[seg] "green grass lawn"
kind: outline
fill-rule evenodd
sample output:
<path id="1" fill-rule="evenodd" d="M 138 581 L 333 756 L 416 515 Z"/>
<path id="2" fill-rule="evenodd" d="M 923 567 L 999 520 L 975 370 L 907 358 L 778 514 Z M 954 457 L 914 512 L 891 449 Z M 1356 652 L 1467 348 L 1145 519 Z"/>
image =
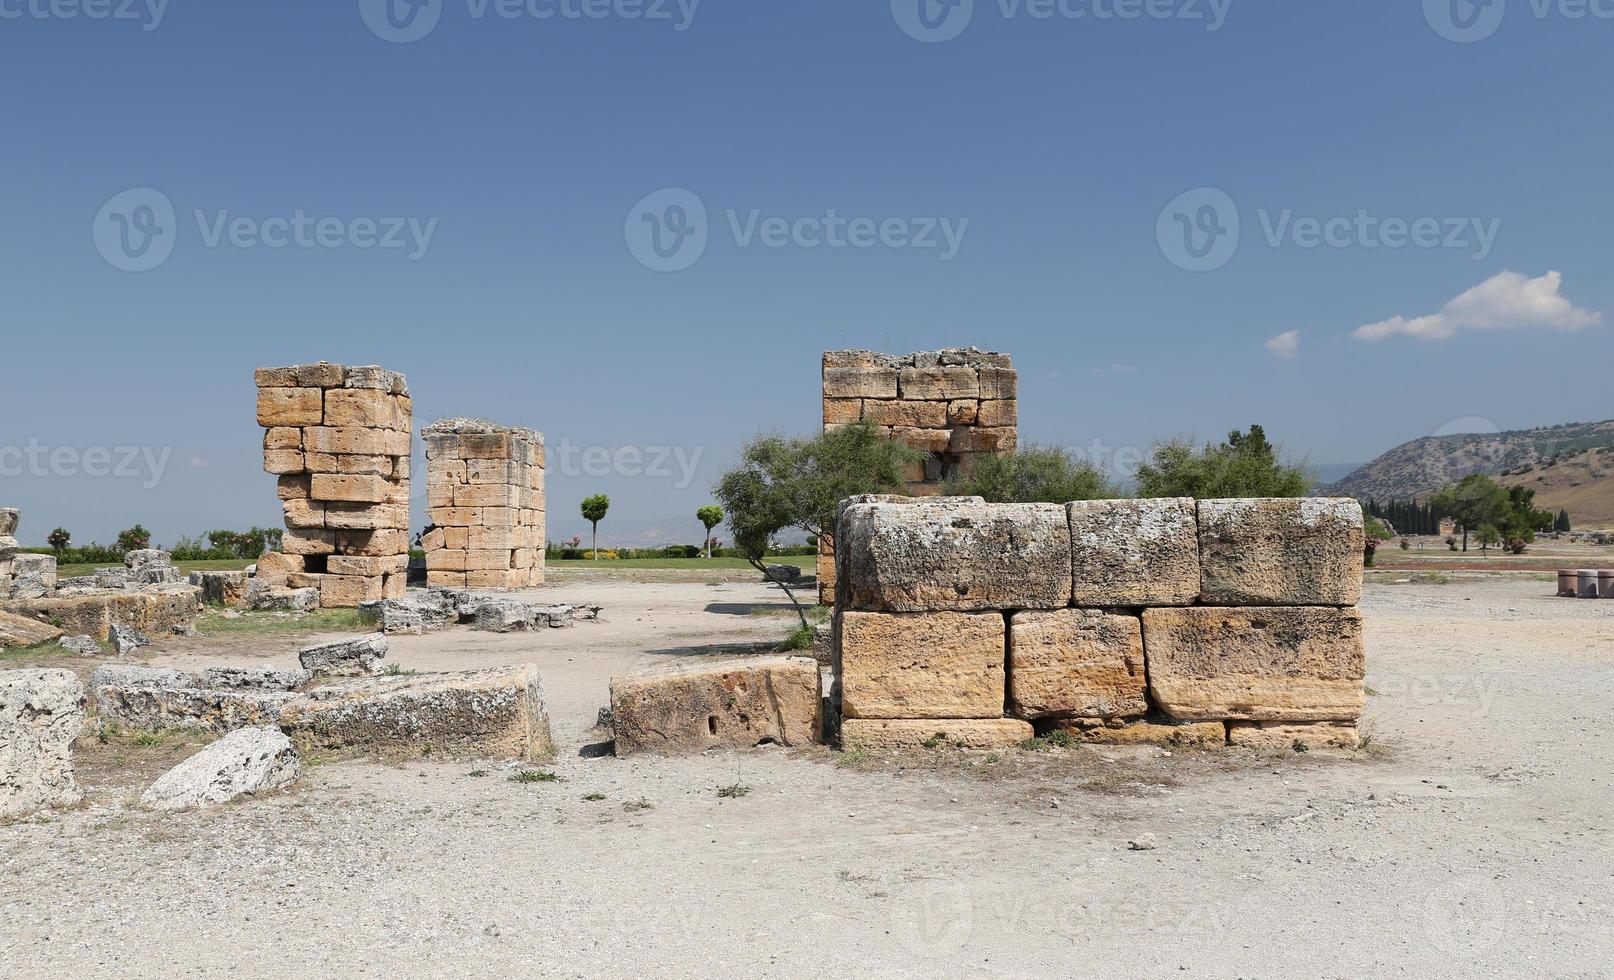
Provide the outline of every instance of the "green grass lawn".
<path id="1" fill-rule="evenodd" d="M 744 559 L 736 558 L 659 558 L 655 559 L 602 559 L 598 562 L 589 559 L 573 560 L 546 560 L 546 567 L 555 568 L 689 569 L 747 569 L 751 567 Z M 816 558 L 812 556 L 779 556 L 766 559 L 767 564 L 791 564 L 809 571 L 816 569 Z"/>
<path id="2" fill-rule="evenodd" d="M 218 571 L 243 570 L 253 563 L 239 558 L 231 560 L 185 561 L 174 562 L 175 566 L 185 573 L 193 571 Z M 66 564 L 59 566 L 58 575 L 63 578 L 93 575 L 97 568 L 116 567 L 110 563 L 88 563 L 86 564 Z"/>

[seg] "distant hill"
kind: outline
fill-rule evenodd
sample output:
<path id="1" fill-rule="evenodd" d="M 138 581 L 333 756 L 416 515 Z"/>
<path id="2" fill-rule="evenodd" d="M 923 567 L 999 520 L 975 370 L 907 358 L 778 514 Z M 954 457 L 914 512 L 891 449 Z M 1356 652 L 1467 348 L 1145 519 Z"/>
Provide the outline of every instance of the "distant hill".
<path id="1" fill-rule="evenodd" d="M 1614 420 L 1487 434 L 1463 434 L 1422 438 L 1400 445 L 1333 484 L 1317 489 L 1319 494 L 1381 500 L 1424 498 L 1470 474 L 1481 473 L 1498 477 L 1505 482 L 1524 482 L 1539 489 L 1537 505 L 1544 508 L 1568 508 L 1577 524 L 1599 521 L 1593 514 L 1614 510 L 1614 495 L 1605 492 L 1601 500 L 1589 481 L 1607 479 L 1592 472 L 1613 469 L 1614 457 L 1606 453 L 1587 455 L 1586 451 L 1614 448 Z M 1569 464 L 1586 456 L 1584 471 L 1577 476 Z M 1552 502 L 1573 496 L 1582 506 Z"/>
<path id="2" fill-rule="evenodd" d="M 1499 483 L 1522 486 L 1536 490 L 1536 507 L 1553 511 L 1566 510 L 1570 513 L 1574 527 L 1581 530 L 1614 528 L 1614 447 L 1605 446 L 1572 454 L 1564 453 L 1554 462 L 1544 463 L 1498 476 Z"/>

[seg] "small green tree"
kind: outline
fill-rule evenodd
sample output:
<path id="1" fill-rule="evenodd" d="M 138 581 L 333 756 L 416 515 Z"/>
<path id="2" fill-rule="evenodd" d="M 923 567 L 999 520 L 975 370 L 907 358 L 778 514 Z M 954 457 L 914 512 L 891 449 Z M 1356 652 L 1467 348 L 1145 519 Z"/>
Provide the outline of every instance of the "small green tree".
<path id="1" fill-rule="evenodd" d="M 593 553 L 593 560 L 598 561 L 597 529 L 598 523 L 604 519 L 608 511 L 610 504 L 609 496 L 602 493 L 585 498 L 582 502 L 581 509 L 582 516 L 591 523 L 592 529 L 591 545 Z"/>
<path id="2" fill-rule="evenodd" d="M 71 544 L 71 533 L 64 528 L 57 527 L 47 536 L 47 543 L 56 553 L 59 558 Z"/>
<path id="3" fill-rule="evenodd" d="M 1566 532 L 1570 532 L 1572 528 L 1570 516 L 1568 511 L 1565 509 L 1560 511 L 1555 523 L 1555 530 L 1561 533 Z"/>
<path id="4" fill-rule="evenodd" d="M 151 538 L 150 532 L 139 523 L 119 533 L 117 540 L 117 549 L 122 553 L 150 548 Z"/>
<path id="5" fill-rule="evenodd" d="M 1451 516 L 1462 530 L 1462 551 L 1467 552 L 1470 533 L 1489 525 L 1494 529 L 1508 518 L 1510 506 L 1510 499 L 1507 491 L 1488 476 L 1481 474 L 1473 474 L 1454 485 L 1448 487 L 1435 496 L 1433 503 L 1437 510 Z"/>
<path id="6" fill-rule="evenodd" d="M 1499 545 L 1503 541 L 1501 531 L 1493 524 L 1484 524 L 1477 531 L 1477 537 L 1480 543 L 1483 557 L 1488 558 L 1488 551 L 1491 547 Z"/>
<path id="7" fill-rule="evenodd" d="M 1102 473 L 1090 463 L 1078 460 L 1070 450 L 1061 447 L 1029 445 L 1014 451 L 985 455 L 977 461 L 969 472 L 949 481 L 946 490 L 951 495 L 979 496 L 996 503 L 1055 503 L 1113 498 L 1117 495 Z"/>
<path id="8" fill-rule="evenodd" d="M 699 508 L 696 513 L 696 517 L 703 525 L 705 532 L 702 545 L 705 558 L 711 559 L 711 551 L 712 529 L 724 520 L 724 512 L 721 507 L 711 505 Z"/>
<path id="9" fill-rule="evenodd" d="M 1150 461 L 1139 468 L 1137 483 L 1139 497 L 1192 497 L 1204 499 L 1243 497 L 1298 497 L 1306 495 L 1313 481 L 1309 472 L 1303 465 L 1282 462 L 1279 457 L 1280 448 L 1269 443 L 1261 425 L 1252 425 L 1247 433 L 1236 431 L 1230 433 L 1226 442 L 1201 448 L 1191 441 L 1174 441 L 1156 445 Z"/>

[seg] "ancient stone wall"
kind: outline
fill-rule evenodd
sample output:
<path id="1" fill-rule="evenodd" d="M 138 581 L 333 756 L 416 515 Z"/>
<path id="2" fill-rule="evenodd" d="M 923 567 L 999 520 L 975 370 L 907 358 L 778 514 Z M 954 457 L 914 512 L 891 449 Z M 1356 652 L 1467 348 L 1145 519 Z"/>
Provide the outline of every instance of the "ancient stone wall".
<path id="1" fill-rule="evenodd" d="M 258 423 L 265 428 L 264 446 L 265 470 L 279 478 L 278 489 L 285 516 L 284 554 L 260 563 L 258 578 L 296 589 L 319 588 L 321 606 L 356 607 L 363 602 L 404 595 L 407 569 L 412 404 L 404 375 L 374 366 L 351 367 L 322 363 L 256 370 Z"/>
<path id="2" fill-rule="evenodd" d="M 545 513 L 543 436 L 535 430 L 502 426 L 476 419 L 442 420 L 421 431 L 426 444 L 429 527 L 421 542 L 426 552 L 429 586 L 520 588 L 541 585 L 544 579 Z"/>
<path id="3" fill-rule="evenodd" d="M 914 497 L 939 496 L 947 479 L 968 473 L 980 455 L 1017 447 L 1017 376 L 1008 355 L 968 347 L 896 356 L 860 350 L 830 351 L 823 355 L 823 418 L 825 430 L 865 420 L 927 455 L 909 471 L 905 493 Z M 818 573 L 821 603 L 833 602 L 835 567 L 832 539 L 821 540 Z"/>
<path id="4" fill-rule="evenodd" d="M 839 521 L 835 669 L 844 743 L 883 746 L 953 743 L 974 746 L 1006 745 L 1058 730 L 1077 740 L 1289 748 L 1353 747 L 1364 700 L 1364 642 L 1360 612 L 1364 536 L 1361 508 L 1349 499 L 1127 500 L 1048 504 L 986 504 L 978 498 L 854 498 L 843 504 Z"/>
<path id="5" fill-rule="evenodd" d="M 0 598 L 8 595 L 12 580 L 15 560 L 19 550 L 19 543 L 15 536 L 20 520 L 20 511 L 15 508 L 0 508 Z"/>

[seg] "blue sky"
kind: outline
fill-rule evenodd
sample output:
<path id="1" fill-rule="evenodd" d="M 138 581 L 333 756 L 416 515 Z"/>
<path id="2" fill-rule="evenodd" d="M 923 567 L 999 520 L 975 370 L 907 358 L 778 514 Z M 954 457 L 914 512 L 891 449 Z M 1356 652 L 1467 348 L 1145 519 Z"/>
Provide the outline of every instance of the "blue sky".
<path id="1" fill-rule="evenodd" d="M 0 131 L 8 173 L 0 192 L 0 505 L 23 506 L 25 542 L 65 524 L 82 543 L 141 520 L 163 541 L 215 527 L 278 522 L 272 478 L 261 473 L 251 368 L 319 359 L 380 364 L 408 373 L 420 425 L 443 415 L 482 415 L 547 433 L 552 538 L 585 531 L 577 501 L 592 491 L 613 495 L 606 540 L 698 540 L 693 513 L 744 437 L 763 428 L 807 433 L 818 425 L 818 353 L 828 347 L 907 351 L 963 343 L 1012 352 L 1021 371 L 1022 439 L 1115 449 L 1261 422 L 1294 453 L 1320 463 L 1358 461 L 1467 417 L 1508 428 L 1607 417 L 1611 243 L 1607 58 L 1614 20 L 1535 0 L 1304 4 L 1245 0 L 1066 0 L 1063 6 L 980 0 L 917 20 L 917 0 L 705 0 L 695 6 L 633 0 L 532 0 L 532 6 L 448 0 L 393 19 L 421 38 L 394 44 L 382 10 L 351 0 L 262 4 L 114 1 L 122 17 L 89 19 L 96 0 L 0 0 Z M 670 200 L 705 238 L 704 252 L 676 252 L 668 272 L 645 246 L 646 212 L 667 226 Z M 153 252 L 117 255 L 119 208 L 136 245 L 151 225 L 147 187 L 174 208 Z M 270 247 L 297 215 L 336 221 L 325 245 Z M 870 247 L 829 247 L 830 215 L 882 230 Z M 588 447 L 642 447 L 603 476 L 582 465 Z M 166 462 L 119 465 L 127 445 Z M 370 247 L 398 218 L 400 247 Z M 670 19 L 627 16 L 650 5 Z"/>

